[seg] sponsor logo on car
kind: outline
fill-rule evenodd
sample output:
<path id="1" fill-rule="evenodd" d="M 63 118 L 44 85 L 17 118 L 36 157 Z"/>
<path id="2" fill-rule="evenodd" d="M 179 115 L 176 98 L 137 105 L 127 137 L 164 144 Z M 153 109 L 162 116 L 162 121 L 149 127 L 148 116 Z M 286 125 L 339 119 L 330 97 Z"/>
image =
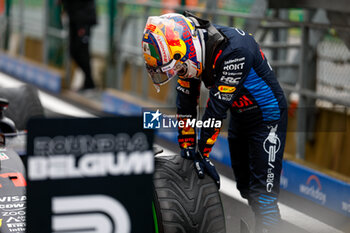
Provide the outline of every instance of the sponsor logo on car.
<path id="1" fill-rule="evenodd" d="M 4 161 L 2 160 L 8 160 L 9 158 L 5 153 L 1 152 L 0 155 L 0 160 Z"/>
<path id="2" fill-rule="evenodd" d="M 0 209 L 4 211 L 17 211 L 25 209 L 25 203 L 15 203 L 13 204 L 0 204 Z"/>
<path id="3" fill-rule="evenodd" d="M 13 172 L 11 173 L 4 173 L 0 174 L 0 180 L 1 182 L 1 178 L 8 179 L 9 177 L 15 187 L 25 187 L 26 185 L 26 181 L 22 173 L 17 172 Z M 2 184 L 0 182 L 0 188 L 2 188 Z"/>
<path id="4" fill-rule="evenodd" d="M 26 201 L 26 196 L 3 196 L 1 197 L 0 198 L 0 203 L 9 202 L 19 202 Z"/>
<path id="5" fill-rule="evenodd" d="M 3 219 L 3 225 L 5 222 L 8 228 L 9 228 L 10 232 L 23 232 L 27 229 L 25 229 L 26 225 L 26 221 L 25 216 L 18 216 L 12 217 L 12 216 L 7 219 L 8 220 Z"/>
<path id="6" fill-rule="evenodd" d="M 24 206 L 23 210 L 5 210 L 8 212 L 3 211 L 2 213 L 1 211 L 1 216 L 5 217 L 16 216 L 25 216 L 26 214 L 25 210 L 24 212 L 25 207 Z"/>
<path id="7" fill-rule="evenodd" d="M 48 156 L 32 156 L 28 158 L 28 176 L 30 180 L 63 179 L 75 178 L 98 177 L 126 175 L 132 175 L 151 174 L 154 169 L 153 153 L 149 151 L 144 152 L 136 151 L 128 154 L 125 152 L 120 152 L 115 155 L 113 152 L 103 153 L 89 153 L 78 157 L 74 155 L 57 155 L 46 157 Z"/>

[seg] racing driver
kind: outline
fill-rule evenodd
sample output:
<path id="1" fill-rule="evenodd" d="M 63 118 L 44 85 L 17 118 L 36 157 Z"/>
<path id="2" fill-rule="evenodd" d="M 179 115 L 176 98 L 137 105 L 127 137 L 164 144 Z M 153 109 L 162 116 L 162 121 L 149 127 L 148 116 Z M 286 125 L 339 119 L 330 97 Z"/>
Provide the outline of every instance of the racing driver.
<path id="1" fill-rule="evenodd" d="M 228 109 L 230 113 L 228 139 L 232 166 L 241 196 L 247 199 L 255 214 L 255 232 L 281 232 L 280 228 L 282 224 L 279 208 L 277 204 L 278 200 L 280 178 L 287 126 L 286 100 L 283 92 L 266 57 L 251 34 L 236 28 L 215 25 L 186 11 L 184 15 L 174 13 L 149 17 L 143 34 L 142 47 L 147 70 L 157 89 L 175 76 L 177 80 L 177 112 L 180 116 L 190 116 L 195 119 L 197 115 L 196 107 L 199 99 L 201 81 L 209 90 L 209 97 L 202 120 L 213 119 L 221 121 L 226 118 Z M 214 166 L 209 159 L 209 155 L 220 132 L 220 128 L 201 128 L 199 140 L 197 140 L 196 130 L 190 127 L 179 128 L 178 140 L 181 150 L 181 157 L 194 160 L 195 168 L 200 178 L 206 173 L 214 179 L 220 189 L 220 178 Z"/>

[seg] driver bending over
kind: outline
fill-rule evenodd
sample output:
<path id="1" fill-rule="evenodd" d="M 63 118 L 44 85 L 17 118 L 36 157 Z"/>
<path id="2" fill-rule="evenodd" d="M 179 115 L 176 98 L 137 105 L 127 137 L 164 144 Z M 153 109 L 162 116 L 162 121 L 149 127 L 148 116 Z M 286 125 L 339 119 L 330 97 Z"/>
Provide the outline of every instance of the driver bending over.
<path id="1" fill-rule="evenodd" d="M 255 214 L 255 232 L 278 232 L 281 224 L 280 212 L 277 204 L 287 123 L 286 102 L 283 92 L 266 57 L 253 37 L 240 29 L 214 25 L 187 12 L 185 16 L 173 13 L 160 16 L 149 17 L 143 35 L 142 46 L 147 70 L 157 88 L 164 84 L 174 77 L 178 76 L 177 91 L 177 113 L 183 115 L 191 115 L 192 119 L 197 116 L 196 108 L 200 93 L 201 80 L 209 90 L 209 97 L 202 121 L 212 118 L 219 120 L 225 119 L 229 110 L 230 116 L 228 135 L 232 166 L 237 182 L 237 187 L 243 197 L 247 199 Z M 196 172 L 201 177 L 206 173 L 212 177 L 220 188 L 220 178 L 214 166 L 208 158 L 221 128 L 202 128 L 197 146 L 196 143 L 196 131 L 192 128 L 179 128 L 178 140 L 183 158 L 194 159 Z"/>

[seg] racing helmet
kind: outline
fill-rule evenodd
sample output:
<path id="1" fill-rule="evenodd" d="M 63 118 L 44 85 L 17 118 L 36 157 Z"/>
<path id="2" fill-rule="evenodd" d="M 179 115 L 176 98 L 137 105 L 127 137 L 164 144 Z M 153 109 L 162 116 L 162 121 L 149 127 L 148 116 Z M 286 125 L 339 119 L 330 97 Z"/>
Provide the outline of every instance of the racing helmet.
<path id="1" fill-rule="evenodd" d="M 152 16 L 148 18 L 143 34 L 142 47 L 147 70 L 149 75 L 153 82 L 159 90 L 159 85 L 165 84 L 174 77 L 178 76 L 181 78 L 197 78 L 201 75 L 203 68 L 203 58 L 204 54 L 202 48 L 203 39 L 195 28 L 195 23 L 191 20 L 180 14 L 174 13 L 171 13 L 159 16 Z"/>

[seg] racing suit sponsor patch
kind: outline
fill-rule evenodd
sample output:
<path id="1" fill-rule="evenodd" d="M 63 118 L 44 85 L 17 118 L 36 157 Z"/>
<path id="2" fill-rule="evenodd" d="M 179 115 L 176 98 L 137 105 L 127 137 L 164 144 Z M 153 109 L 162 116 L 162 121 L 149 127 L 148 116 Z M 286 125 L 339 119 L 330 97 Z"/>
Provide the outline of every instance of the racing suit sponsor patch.
<path id="1" fill-rule="evenodd" d="M 248 107 L 254 104 L 253 103 L 246 95 L 244 95 L 240 97 L 239 100 L 235 100 L 232 105 L 232 107 L 242 108 L 244 107 Z"/>
<path id="2" fill-rule="evenodd" d="M 218 92 L 214 94 L 215 97 L 220 100 L 226 101 L 228 102 L 232 100 L 233 96 L 233 94 L 223 93 L 222 94 L 219 90 Z"/>
<path id="3" fill-rule="evenodd" d="M 253 101 L 249 99 L 246 95 L 242 95 L 244 96 L 239 97 L 239 99 L 234 101 L 232 105 L 232 107 L 238 109 L 237 112 L 240 113 L 255 109 L 259 106 L 255 105 L 254 105 Z"/>
<path id="4" fill-rule="evenodd" d="M 245 57 L 240 57 L 242 58 L 238 58 L 227 60 L 229 61 L 224 61 L 224 65 L 228 65 L 229 64 L 238 62 L 245 61 Z"/>
<path id="5" fill-rule="evenodd" d="M 191 92 L 187 89 L 181 86 L 177 86 L 176 89 L 181 92 L 187 95 L 191 94 L 189 93 Z"/>
<path id="6" fill-rule="evenodd" d="M 178 79 L 178 83 L 183 87 L 188 88 L 190 88 L 190 82 L 189 81 L 185 81 L 180 79 Z"/>
<path id="7" fill-rule="evenodd" d="M 231 72 L 223 71 L 222 73 L 223 75 L 236 76 L 241 75 L 244 73 L 242 72 Z"/>
<path id="8" fill-rule="evenodd" d="M 233 85 L 238 85 L 240 80 L 241 80 L 241 77 L 231 77 L 223 76 L 220 78 L 220 82 L 222 82 L 226 84 Z"/>
<path id="9" fill-rule="evenodd" d="M 218 90 L 223 93 L 233 93 L 236 89 L 236 87 L 221 85 L 219 87 L 218 85 Z"/>
<path id="10" fill-rule="evenodd" d="M 276 134 L 278 126 L 278 124 L 274 125 L 276 126 L 269 126 L 267 127 L 271 130 L 270 131 L 268 135 L 263 144 L 263 148 L 264 150 L 268 155 L 268 166 L 267 173 L 266 186 L 266 190 L 267 192 L 271 192 L 273 188 L 274 184 L 274 174 L 273 170 L 275 167 L 273 163 L 275 162 L 277 152 L 278 152 L 281 146 L 281 143 L 279 138 L 277 134 Z"/>
<path id="11" fill-rule="evenodd" d="M 243 62 L 234 64 L 229 64 L 225 66 L 224 66 L 223 70 L 226 71 L 235 70 L 239 70 L 243 69 L 245 63 Z"/>

